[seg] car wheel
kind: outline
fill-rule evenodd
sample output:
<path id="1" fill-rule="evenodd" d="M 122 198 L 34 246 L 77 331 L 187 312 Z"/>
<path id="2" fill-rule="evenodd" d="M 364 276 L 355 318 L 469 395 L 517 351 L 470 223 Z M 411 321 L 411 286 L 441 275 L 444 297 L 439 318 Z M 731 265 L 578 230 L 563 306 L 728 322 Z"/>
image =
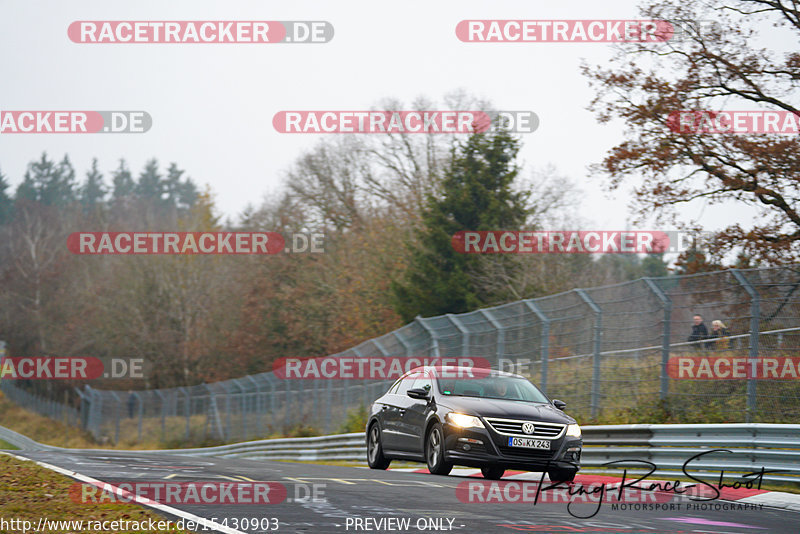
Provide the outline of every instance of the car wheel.
<path id="1" fill-rule="evenodd" d="M 369 467 L 373 469 L 378 469 L 385 470 L 390 464 L 391 460 L 387 459 L 383 454 L 380 436 L 379 423 L 374 423 L 370 428 L 367 441 L 368 463 Z"/>
<path id="2" fill-rule="evenodd" d="M 547 472 L 549 477 L 551 481 L 556 482 L 573 482 L 578 470 L 570 469 L 554 469 Z"/>
<path id="3" fill-rule="evenodd" d="M 439 423 L 435 423 L 431 429 L 426 440 L 425 455 L 428 469 L 431 474 L 441 475 L 445 475 L 449 474 L 453 467 L 452 463 L 445 462 L 444 457 L 444 438 L 442 428 Z"/>
<path id="4" fill-rule="evenodd" d="M 490 480 L 500 480 L 505 472 L 505 469 L 495 466 L 483 466 L 481 470 L 483 477 Z"/>

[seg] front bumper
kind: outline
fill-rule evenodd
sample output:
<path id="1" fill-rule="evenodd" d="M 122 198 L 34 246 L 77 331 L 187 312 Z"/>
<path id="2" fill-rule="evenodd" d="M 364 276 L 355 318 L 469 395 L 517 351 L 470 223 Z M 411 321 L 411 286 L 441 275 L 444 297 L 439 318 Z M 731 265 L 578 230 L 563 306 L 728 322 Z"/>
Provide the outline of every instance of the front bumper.
<path id="1" fill-rule="evenodd" d="M 508 446 L 508 436 L 489 429 L 463 429 L 447 423 L 444 427 L 445 443 L 445 461 L 470 467 L 482 467 L 488 465 L 498 466 L 508 469 L 517 469 L 531 471 L 546 471 L 550 469 L 579 469 L 582 444 L 582 439 L 564 436 L 551 441 L 551 450 L 530 449 Z"/>

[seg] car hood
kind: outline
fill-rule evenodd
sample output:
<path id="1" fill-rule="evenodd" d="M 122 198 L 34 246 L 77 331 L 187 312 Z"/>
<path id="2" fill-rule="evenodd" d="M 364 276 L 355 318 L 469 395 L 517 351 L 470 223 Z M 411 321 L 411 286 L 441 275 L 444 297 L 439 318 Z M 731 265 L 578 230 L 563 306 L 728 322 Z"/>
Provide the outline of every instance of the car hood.
<path id="1" fill-rule="evenodd" d="M 575 420 L 550 404 L 472 397 L 447 396 L 439 401 L 439 406 L 470 415 L 477 415 L 483 417 L 495 417 L 499 418 L 531 420 L 565 424 L 574 423 Z"/>

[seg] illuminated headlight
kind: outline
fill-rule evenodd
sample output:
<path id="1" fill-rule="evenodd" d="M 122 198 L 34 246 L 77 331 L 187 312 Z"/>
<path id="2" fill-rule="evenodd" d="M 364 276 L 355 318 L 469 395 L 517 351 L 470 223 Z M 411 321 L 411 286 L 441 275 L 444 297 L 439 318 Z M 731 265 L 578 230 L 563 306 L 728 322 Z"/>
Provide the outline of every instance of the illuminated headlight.
<path id="1" fill-rule="evenodd" d="M 581 430 L 579 425 L 577 424 L 569 424 L 567 428 L 566 435 L 566 436 L 571 437 L 580 438 L 582 434 L 581 435 Z"/>
<path id="2" fill-rule="evenodd" d="M 483 424 L 478 417 L 457 413 L 448 413 L 446 416 L 446 421 L 455 426 L 463 428 L 484 428 Z"/>

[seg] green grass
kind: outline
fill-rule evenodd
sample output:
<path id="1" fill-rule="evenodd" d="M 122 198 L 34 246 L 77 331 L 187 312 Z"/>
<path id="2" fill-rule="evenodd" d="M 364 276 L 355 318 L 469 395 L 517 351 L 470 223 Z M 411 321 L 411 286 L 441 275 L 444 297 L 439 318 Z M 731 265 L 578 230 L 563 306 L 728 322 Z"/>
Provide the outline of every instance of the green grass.
<path id="1" fill-rule="evenodd" d="M 11 450 L 18 450 L 18 447 L 15 446 L 5 441 L 1 440 L 0 441 L 0 449 Z"/>
<path id="2" fill-rule="evenodd" d="M 22 461 L 5 454 L 0 454 L 0 516 L 7 521 L 13 519 L 23 521 L 28 521 L 37 526 L 41 517 L 53 521 L 112 521 L 117 520 L 142 521 L 151 518 L 155 521 L 163 521 L 164 518 L 140 506 L 127 503 L 88 503 L 77 502 L 70 498 L 70 488 L 75 484 L 73 480 L 37 465 L 30 461 Z M 84 529 L 68 531 L 75 533 L 92 533 L 96 531 Z M 143 531 L 115 530 L 120 534 L 133 534 Z M 172 525 L 168 532 L 185 532 Z"/>

